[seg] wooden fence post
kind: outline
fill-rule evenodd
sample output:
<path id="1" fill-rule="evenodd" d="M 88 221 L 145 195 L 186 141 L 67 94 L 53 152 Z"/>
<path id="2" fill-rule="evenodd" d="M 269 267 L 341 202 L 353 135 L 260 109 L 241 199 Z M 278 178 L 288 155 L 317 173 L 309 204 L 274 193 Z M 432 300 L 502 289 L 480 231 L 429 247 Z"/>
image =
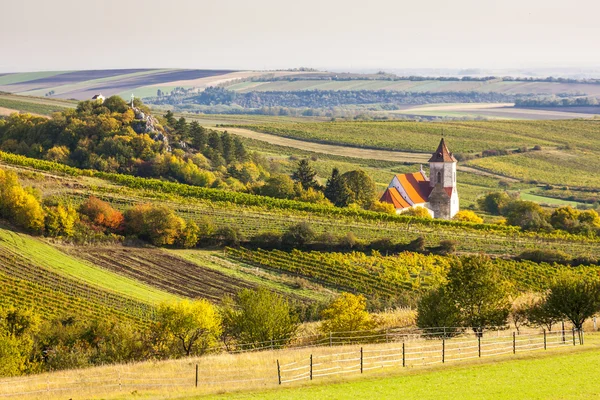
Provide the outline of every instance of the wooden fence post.
<path id="1" fill-rule="evenodd" d="M 277 368 L 278 380 L 278 384 L 281 385 L 281 372 L 279 360 L 277 358 Z"/>
<path id="2" fill-rule="evenodd" d="M 363 347 L 361 347 L 360 350 L 360 372 L 362 375 L 363 371 Z"/>
<path id="3" fill-rule="evenodd" d="M 543 330 L 544 342 L 544 350 L 547 350 L 547 334 L 545 329 Z"/>
<path id="4" fill-rule="evenodd" d="M 513 354 L 516 354 L 516 334 L 517 333 L 513 332 Z"/>
<path id="5" fill-rule="evenodd" d="M 199 368 L 198 364 L 196 364 L 195 369 L 195 385 L 196 389 L 198 387 L 199 373 Z"/>
<path id="6" fill-rule="evenodd" d="M 478 355 L 480 359 L 481 357 L 481 337 L 478 332 Z"/>
<path id="7" fill-rule="evenodd" d="M 442 341 L 442 363 L 445 363 L 445 338 L 443 338 Z"/>
<path id="8" fill-rule="evenodd" d="M 313 356 L 311 353 L 310 358 L 310 380 L 313 380 Z"/>
<path id="9" fill-rule="evenodd" d="M 565 331 L 565 324 L 563 320 L 562 323 L 562 340 L 564 344 L 566 342 Z"/>
<path id="10" fill-rule="evenodd" d="M 405 361 L 405 342 L 403 342 L 402 345 L 402 366 L 404 367 L 406 366 Z"/>

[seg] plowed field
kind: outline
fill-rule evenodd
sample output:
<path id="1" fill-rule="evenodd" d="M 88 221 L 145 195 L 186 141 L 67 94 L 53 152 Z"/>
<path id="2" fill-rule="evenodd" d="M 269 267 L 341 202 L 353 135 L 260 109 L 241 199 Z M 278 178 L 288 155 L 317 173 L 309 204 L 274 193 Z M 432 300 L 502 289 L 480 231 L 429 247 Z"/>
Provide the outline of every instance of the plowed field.
<path id="1" fill-rule="evenodd" d="M 232 295 L 243 288 L 252 288 L 256 286 L 239 279 L 235 278 L 209 268 L 203 267 L 158 249 L 119 247 L 87 247 L 71 250 L 73 255 L 91 262 L 96 265 L 178 295 L 193 298 L 205 298 L 212 301 L 219 302 L 227 293 Z"/>

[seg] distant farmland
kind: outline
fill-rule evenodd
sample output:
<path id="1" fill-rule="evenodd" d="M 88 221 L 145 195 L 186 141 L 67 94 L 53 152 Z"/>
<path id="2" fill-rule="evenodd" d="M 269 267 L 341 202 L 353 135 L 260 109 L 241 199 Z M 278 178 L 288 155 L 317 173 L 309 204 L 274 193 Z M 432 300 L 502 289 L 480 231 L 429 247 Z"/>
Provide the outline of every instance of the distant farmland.
<path id="1" fill-rule="evenodd" d="M 311 90 L 382 90 L 416 92 L 416 93 L 429 92 L 489 92 L 512 94 L 530 94 L 549 95 L 562 93 L 583 94 L 594 96 L 600 95 L 600 84 L 544 82 L 498 81 L 446 81 L 428 80 L 420 81 L 398 80 L 394 81 L 388 80 L 299 80 L 294 81 L 250 82 L 244 82 L 228 86 L 228 89 L 241 92 L 264 91 L 288 91 Z"/>

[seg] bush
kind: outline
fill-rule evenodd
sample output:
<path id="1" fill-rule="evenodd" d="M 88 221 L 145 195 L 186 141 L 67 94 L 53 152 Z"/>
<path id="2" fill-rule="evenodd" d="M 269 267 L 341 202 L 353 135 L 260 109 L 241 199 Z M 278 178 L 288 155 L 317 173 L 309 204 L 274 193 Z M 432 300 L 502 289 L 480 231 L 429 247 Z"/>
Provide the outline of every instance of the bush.
<path id="1" fill-rule="evenodd" d="M 226 226 L 218 229 L 213 236 L 214 240 L 218 245 L 225 246 L 234 247 L 238 247 L 244 238 L 240 231 L 237 227 Z"/>
<path id="2" fill-rule="evenodd" d="M 412 207 L 400 213 L 404 216 L 409 216 L 421 218 L 431 219 L 433 218 L 430 213 L 426 208 L 422 207 Z"/>
<path id="3" fill-rule="evenodd" d="M 161 341 L 166 343 L 166 347 L 173 351 L 170 355 L 201 355 L 217 343 L 222 331 L 221 319 L 215 307 L 205 299 L 191 301 L 187 300 L 160 304 L 157 310 L 157 321 L 154 329 Z"/>
<path id="4" fill-rule="evenodd" d="M 299 325 L 297 317 L 288 301 L 280 295 L 261 288 L 256 291 L 244 289 L 239 292 L 235 299 L 225 298 L 222 314 L 226 336 L 235 340 L 242 349 L 266 347 L 270 344 L 274 347 L 283 347 L 293 336 Z"/>
<path id="5" fill-rule="evenodd" d="M 480 217 L 472 211 L 466 210 L 460 210 L 453 218 L 453 220 L 468 222 L 479 223 L 477 224 L 483 223 L 483 218 Z"/>
<path id="6" fill-rule="evenodd" d="M 302 222 L 289 228 L 284 234 L 282 239 L 282 243 L 288 246 L 295 247 L 302 247 L 313 240 L 316 235 L 310 224 L 306 222 Z"/>
<path id="7" fill-rule="evenodd" d="M 503 215 L 503 210 L 512 200 L 508 194 L 504 192 L 493 192 L 495 193 L 490 193 L 481 198 L 478 199 L 477 202 L 480 209 L 494 215 Z"/>
<path id="8" fill-rule="evenodd" d="M 455 253 L 458 242 L 453 240 L 442 240 L 436 250 L 438 254 L 445 255 L 449 255 Z"/>
<path id="9" fill-rule="evenodd" d="M 263 232 L 254 236 L 250 241 L 251 245 L 258 248 L 267 249 L 276 249 L 280 247 L 282 242 L 282 235 L 277 232 Z"/>
<path id="10" fill-rule="evenodd" d="M 419 328 L 423 329 L 426 336 L 436 337 L 439 336 L 440 331 L 429 329 L 432 328 L 447 327 L 443 331 L 447 337 L 451 337 L 460 333 L 463 329 L 459 328 L 463 323 L 459 309 L 453 301 L 447 295 L 445 288 L 441 287 L 430 291 L 421 297 L 418 303 L 417 310 L 418 310 L 416 323 Z"/>
<path id="11" fill-rule="evenodd" d="M 535 262 L 540 263 L 544 262 L 549 263 L 568 264 L 571 260 L 571 256 L 561 251 L 557 250 L 545 250 L 538 249 L 534 250 L 528 250 L 523 252 L 517 256 L 517 260 L 527 260 Z"/>

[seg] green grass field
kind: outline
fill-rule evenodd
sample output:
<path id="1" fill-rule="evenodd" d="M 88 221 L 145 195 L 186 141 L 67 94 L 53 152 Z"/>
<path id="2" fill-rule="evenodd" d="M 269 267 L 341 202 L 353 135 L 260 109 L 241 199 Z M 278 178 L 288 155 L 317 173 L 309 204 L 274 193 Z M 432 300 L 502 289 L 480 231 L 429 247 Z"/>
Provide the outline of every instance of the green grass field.
<path id="1" fill-rule="evenodd" d="M 0 107 L 3 107 L 16 110 L 22 112 L 45 115 L 50 115 L 55 112 L 64 111 L 69 108 L 73 108 L 77 105 L 61 100 L 53 100 L 38 98 L 23 97 L 12 95 L 0 95 Z"/>
<path id="2" fill-rule="evenodd" d="M 596 347 L 571 354 L 550 355 L 538 354 L 519 360 L 500 360 L 495 363 L 485 363 L 468 365 L 439 367 L 433 370 L 415 370 L 398 376 L 361 380 L 344 383 L 333 383 L 259 392 L 233 393 L 203 397 L 184 397 L 188 399 L 271 399 L 284 400 L 307 399 L 403 399 L 567 399 L 598 398 L 600 394 L 596 377 L 600 367 L 600 350 Z"/>

